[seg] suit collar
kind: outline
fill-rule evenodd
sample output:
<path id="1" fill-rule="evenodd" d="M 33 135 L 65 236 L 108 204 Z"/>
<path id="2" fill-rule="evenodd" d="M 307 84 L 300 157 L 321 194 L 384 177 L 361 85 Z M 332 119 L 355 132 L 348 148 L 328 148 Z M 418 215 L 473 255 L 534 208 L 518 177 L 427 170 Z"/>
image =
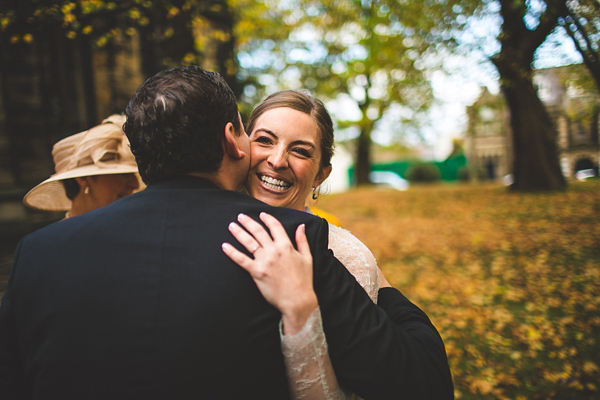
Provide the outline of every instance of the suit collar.
<path id="1" fill-rule="evenodd" d="M 155 182 L 150 184 L 145 190 L 161 190 L 184 189 L 210 189 L 225 190 L 220 188 L 209 180 L 202 178 L 193 176 L 189 176 L 185 176 L 175 177 Z"/>

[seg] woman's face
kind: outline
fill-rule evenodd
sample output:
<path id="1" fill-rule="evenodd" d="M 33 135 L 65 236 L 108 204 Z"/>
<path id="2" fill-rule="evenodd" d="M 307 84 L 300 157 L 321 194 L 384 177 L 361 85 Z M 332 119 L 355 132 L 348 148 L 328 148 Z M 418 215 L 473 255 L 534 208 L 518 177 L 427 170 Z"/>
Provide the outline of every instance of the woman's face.
<path id="1" fill-rule="evenodd" d="M 270 205 L 300 210 L 304 210 L 306 199 L 312 189 L 320 184 L 329 173 L 322 173 L 320 167 L 321 149 L 317 124 L 310 116 L 302 112 L 286 107 L 282 107 L 266 111 L 257 119 L 253 130 L 250 134 L 251 148 L 251 162 L 246 187 L 250 195 Z"/>
<path id="2" fill-rule="evenodd" d="M 110 174 L 86 177 L 89 188 L 89 193 L 86 195 L 89 196 L 92 207 L 97 208 L 105 206 L 121 198 L 131 194 L 140 187 L 136 174 L 131 173 L 127 174 Z"/>

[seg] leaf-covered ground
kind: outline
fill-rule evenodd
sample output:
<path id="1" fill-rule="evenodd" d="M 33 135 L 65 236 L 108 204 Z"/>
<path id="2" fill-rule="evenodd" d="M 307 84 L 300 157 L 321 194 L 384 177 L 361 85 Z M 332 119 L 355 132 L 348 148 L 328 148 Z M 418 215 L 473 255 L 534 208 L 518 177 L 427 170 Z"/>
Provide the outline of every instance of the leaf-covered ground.
<path id="1" fill-rule="evenodd" d="M 453 376 L 457 399 L 600 399 L 600 180 L 571 183 L 566 193 L 514 194 L 499 186 L 431 186 L 413 187 L 405 192 L 367 188 L 322 197 L 316 206 L 339 217 L 343 226 L 351 231 L 371 249 L 389 281 L 428 313 L 444 339 Z"/>

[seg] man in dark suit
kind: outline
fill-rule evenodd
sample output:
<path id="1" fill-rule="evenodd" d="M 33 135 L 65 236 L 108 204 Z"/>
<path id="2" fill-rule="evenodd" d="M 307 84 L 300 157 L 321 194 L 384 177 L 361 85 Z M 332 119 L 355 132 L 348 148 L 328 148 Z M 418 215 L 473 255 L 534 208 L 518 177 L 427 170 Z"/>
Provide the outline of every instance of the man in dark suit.
<path id="1" fill-rule="evenodd" d="M 331 359 L 340 384 L 364 398 L 452 399 L 452 384 L 442 340 L 424 313 L 393 288 L 381 289 L 377 307 L 327 248 L 327 225 L 324 220 L 301 212 L 271 207 L 240 193 L 249 166 L 249 139 L 244 133 L 234 95 L 219 75 L 194 67 L 180 67 L 157 74 L 142 85 L 129 103 L 125 128 L 147 189 L 94 211 L 50 225 L 24 238 L 17 248 L 8 286 L 0 311 L 0 395 L 4 399 L 242 399 L 282 399 L 290 397 L 277 328 L 282 315 L 264 300 L 248 273 L 234 263 L 220 250 L 223 242 L 235 243 L 227 227 L 241 212 L 253 218 L 266 211 L 281 221 L 289 234 L 304 223 L 314 262 L 314 285 L 323 318 Z"/>

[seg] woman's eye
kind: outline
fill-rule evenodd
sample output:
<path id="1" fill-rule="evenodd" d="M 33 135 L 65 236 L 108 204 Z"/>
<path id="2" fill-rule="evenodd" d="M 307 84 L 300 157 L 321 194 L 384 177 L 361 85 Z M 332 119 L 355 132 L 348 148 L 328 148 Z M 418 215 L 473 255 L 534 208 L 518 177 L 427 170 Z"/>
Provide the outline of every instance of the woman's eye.
<path id="1" fill-rule="evenodd" d="M 310 158 L 311 156 L 310 152 L 307 150 L 303 148 L 295 148 L 294 151 L 295 152 L 305 157 Z"/>
<path id="2" fill-rule="evenodd" d="M 255 139 L 255 141 L 259 143 L 268 144 L 272 143 L 272 140 L 269 138 L 265 136 L 260 136 Z"/>

